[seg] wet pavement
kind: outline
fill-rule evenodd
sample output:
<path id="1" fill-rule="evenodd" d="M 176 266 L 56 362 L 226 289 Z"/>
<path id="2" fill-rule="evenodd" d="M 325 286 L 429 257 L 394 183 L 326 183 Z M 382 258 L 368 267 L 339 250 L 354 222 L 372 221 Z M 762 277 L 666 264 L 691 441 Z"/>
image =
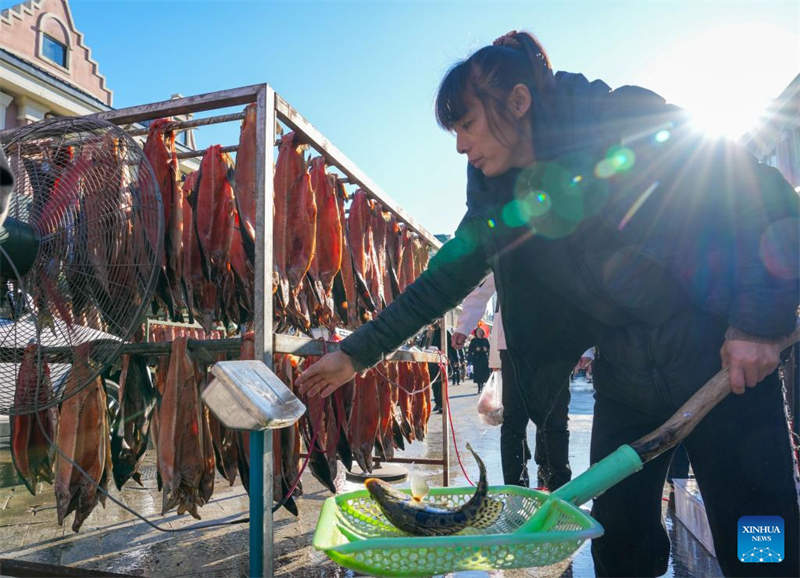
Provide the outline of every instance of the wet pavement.
<path id="1" fill-rule="evenodd" d="M 76 535 L 70 530 L 72 515 L 63 529 L 57 525 L 52 486 L 41 485 L 35 497 L 16 481 L 8 449 L 0 449 L 0 557 L 142 576 L 176 577 L 183 576 L 248 576 L 248 527 L 246 523 L 201 530 L 195 527 L 212 522 L 232 522 L 248 515 L 248 498 L 238 480 L 232 488 L 218 476 L 212 501 L 201 509 L 202 522 L 172 513 L 160 517 L 161 494 L 157 491 L 152 451 L 148 452 L 143 473 L 144 489 L 130 483 L 120 493 L 113 489 L 110 494 L 169 532 L 159 532 L 109 500 L 104 510 L 99 505 Z M 303 477 L 304 495 L 296 501 L 301 514 L 297 519 L 283 509 L 275 514 L 275 574 L 279 576 L 319 577 L 352 575 L 312 548 L 311 541 L 322 502 L 330 495 L 308 472 Z M 478 398 L 474 383 L 451 387 L 451 406 L 458 447 L 463 448 L 468 441 L 486 462 L 490 484 L 503 484 L 499 452 L 500 428 L 483 425 L 475 410 Z M 667 577 L 722 576 L 716 561 L 686 529 L 664 502 L 665 521 L 673 546 Z M 588 468 L 593 401 L 590 385 L 580 382 L 573 383 L 570 410 L 570 459 L 574 473 Z M 501 577 L 563 578 L 595 576 L 588 543 L 571 559 L 552 566 L 511 571 L 457 573 L 458 578 Z M 430 421 L 427 441 L 410 445 L 401 457 L 440 458 L 442 443 L 442 420 L 434 413 Z M 442 485 L 440 466 L 412 465 L 407 468 L 425 477 L 432 486 Z M 451 446 L 451 485 L 468 485 Z M 342 467 L 336 482 L 340 492 L 362 488 L 361 484 L 345 481 Z M 462 460 L 471 478 L 478 477 L 474 461 L 462 451 Z M 535 430 L 531 424 L 528 437 L 533 448 Z"/>

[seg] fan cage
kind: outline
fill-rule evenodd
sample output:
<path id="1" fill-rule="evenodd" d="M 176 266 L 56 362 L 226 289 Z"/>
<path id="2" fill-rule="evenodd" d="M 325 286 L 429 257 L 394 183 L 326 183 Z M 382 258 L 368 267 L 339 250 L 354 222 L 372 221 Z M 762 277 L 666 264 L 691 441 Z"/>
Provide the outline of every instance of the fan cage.
<path id="1" fill-rule="evenodd" d="M 82 118 L 59 118 L 28 125 L 4 135 L 3 146 L 16 179 L 7 217 L 31 228 L 38 241 L 35 260 L 29 270 L 22 272 L 2 258 L 0 263 L 0 414 L 25 414 L 55 406 L 86 387 L 119 358 L 123 346 L 141 326 L 162 267 L 164 227 L 162 199 L 153 169 L 136 141 L 121 129 L 106 121 Z M 24 249 L 0 236 L 0 244 L 12 262 Z M 35 366 L 24 358 L 28 344 L 27 356 L 36 356 Z M 35 380 L 29 375 L 36 368 Z"/>

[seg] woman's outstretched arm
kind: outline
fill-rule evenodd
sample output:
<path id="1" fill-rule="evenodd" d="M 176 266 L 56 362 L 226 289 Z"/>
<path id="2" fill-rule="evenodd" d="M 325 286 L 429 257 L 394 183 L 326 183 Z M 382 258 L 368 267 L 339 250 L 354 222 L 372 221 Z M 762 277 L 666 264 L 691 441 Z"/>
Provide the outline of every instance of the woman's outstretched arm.
<path id="1" fill-rule="evenodd" d="M 483 241 L 483 229 L 486 225 L 481 219 L 465 218 L 458 228 L 454 237 L 443 246 L 431 260 L 425 272 L 413 283 L 374 320 L 366 324 L 345 339 L 341 344 L 341 351 L 326 355 L 302 374 L 298 379 L 299 393 L 309 395 L 329 395 L 339 387 L 353 378 L 356 372 L 364 370 L 374 365 L 430 323 L 452 309 L 484 279 L 490 270 Z"/>

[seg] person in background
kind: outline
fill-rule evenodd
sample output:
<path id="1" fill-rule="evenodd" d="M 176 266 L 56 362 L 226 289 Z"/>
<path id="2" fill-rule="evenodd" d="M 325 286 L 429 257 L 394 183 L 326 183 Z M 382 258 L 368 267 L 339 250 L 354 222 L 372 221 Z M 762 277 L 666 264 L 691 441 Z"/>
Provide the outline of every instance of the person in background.
<path id="1" fill-rule="evenodd" d="M 499 368 L 502 378 L 503 419 L 500 446 L 504 484 L 530 487 L 528 464 L 531 454 L 527 439 L 527 426 L 529 419 L 536 427 L 534 458 L 537 467 L 537 486 L 553 491 L 568 482 L 572 475 L 569 459 L 568 405 L 570 400 L 569 383 L 569 373 L 557 376 L 558 368 L 565 372 L 567 366 L 559 365 L 537 373 L 538 381 L 524 385 L 518 382 L 506 343 L 501 313 L 498 307 L 494 315 L 490 346 L 489 364 L 492 369 Z M 496 292 L 494 275 L 490 274 L 462 303 L 462 311 L 452 338 L 453 347 L 461 349 L 485 312 L 487 304 Z"/>
<path id="2" fill-rule="evenodd" d="M 461 384 L 461 376 L 462 366 L 465 361 L 465 355 L 462 349 L 453 347 L 453 332 L 448 331 L 448 334 L 451 338 L 448 343 L 448 373 L 449 385 L 457 386 Z"/>
<path id="3" fill-rule="evenodd" d="M 438 363 L 428 363 L 428 368 L 432 383 L 431 387 L 434 401 L 434 407 L 432 411 L 436 413 L 442 413 L 442 381 L 439 377 L 440 367 Z M 442 347 L 440 324 L 436 323 L 428 327 L 426 331 L 421 337 L 419 342 L 419 346 L 424 349 L 431 349 L 440 351 Z M 452 338 L 452 331 L 448 331 L 447 353 L 448 355 L 448 367 L 458 363 L 459 353 L 451 344 Z"/>
<path id="4" fill-rule="evenodd" d="M 428 363 L 427 365 L 431 380 L 431 387 L 434 404 L 433 413 L 442 413 L 442 394 L 441 381 L 439 378 L 439 364 L 435 363 Z M 439 350 L 441 346 L 440 333 L 438 324 L 434 324 L 429 326 L 425 332 L 420 336 L 418 345 L 423 349 L 434 349 Z"/>
<path id="5" fill-rule="evenodd" d="M 592 383 L 592 368 L 595 357 L 594 348 L 591 348 L 584 352 L 571 374 L 574 378 L 583 375 L 588 383 Z"/>
<path id="6" fill-rule="evenodd" d="M 476 384 L 478 389 L 478 393 L 482 392 L 483 387 L 491 375 L 488 361 L 490 348 L 488 339 L 486 339 L 484 330 L 479 327 L 474 331 L 474 336 L 470 343 L 467 356 L 470 362 L 473 366 L 473 380 Z"/>

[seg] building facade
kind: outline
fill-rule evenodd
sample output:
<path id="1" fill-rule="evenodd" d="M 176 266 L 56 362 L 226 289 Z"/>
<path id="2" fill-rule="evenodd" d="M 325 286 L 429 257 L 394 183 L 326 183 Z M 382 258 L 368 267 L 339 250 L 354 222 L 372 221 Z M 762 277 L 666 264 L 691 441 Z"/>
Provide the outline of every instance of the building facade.
<path id="1" fill-rule="evenodd" d="M 106 80 L 99 70 L 99 65 L 92 57 L 90 48 L 85 44 L 83 35 L 76 29 L 67 0 L 29 0 L 0 12 L 0 128 L 14 128 L 52 116 L 69 116 L 89 114 L 109 110 L 113 102 L 113 93 L 106 85 Z"/>
<path id="2" fill-rule="evenodd" d="M 793 80 L 772 103 L 758 125 L 740 139 L 740 143 L 761 161 L 779 169 L 788 182 L 800 193 L 800 73 Z"/>
<path id="3" fill-rule="evenodd" d="M 81 32 L 77 29 L 67 0 L 29 0 L 0 11 L 0 130 L 13 129 L 51 117 L 88 115 L 113 109 L 113 94 Z M 179 151 L 196 150 L 193 129 L 177 134 L 177 147 Z M 0 448 L 8 444 L 8 416 L 0 416 Z M 190 158 L 180 161 L 181 170 L 186 174 L 199 167 L 200 158 Z M 175 120 L 189 119 L 189 114 Z M 141 142 L 146 137 L 134 137 Z"/>
<path id="4" fill-rule="evenodd" d="M 82 33 L 77 29 L 67 0 L 29 0 L 0 11 L 0 130 L 11 129 L 51 117 L 84 115 L 110 110 L 113 104 L 113 93 L 107 86 L 105 76 L 100 73 L 99 64 L 95 61 Z M 193 129 L 177 133 L 177 148 L 181 151 L 196 149 Z M 181 162 L 182 172 L 189 172 L 198 168 L 200 159 L 187 159 Z M 184 115 L 175 120 L 188 120 L 193 115 Z M 180 94 L 173 94 L 171 98 L 179 98 Z"/>

